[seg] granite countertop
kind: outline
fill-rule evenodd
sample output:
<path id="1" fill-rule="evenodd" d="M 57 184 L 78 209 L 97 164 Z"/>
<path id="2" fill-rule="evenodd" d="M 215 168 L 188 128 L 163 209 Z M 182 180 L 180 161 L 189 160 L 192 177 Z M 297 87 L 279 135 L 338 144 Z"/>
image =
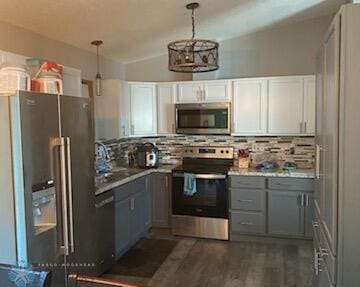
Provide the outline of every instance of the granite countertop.
<path id="1" fill-rule="evenodd" d="M 159 165 L 158 168 L 145 169 L 139 168 L 131 168 L 127 167 L 121 168 L 116 168 L 108 173 L 107 172 L 107 177 L 97 177 L 96 182 L 95 191 L 95 195 L 98 195 L 112 189 L 124 184 L 141 177 L 155 172 L 162 173 L 171 173 L 175 165 Z"/>
<path id="2" fill-rule="evenodd" d="M 97 181 L 95 191 L 95 195 L 98 195 L 112 189 L 136 179 L 156 172 L 161 173 L 171 173 L 172 169 L 176 167 L 176 165 L 161 165 L 157 168 L 148 169 L 134 168 L 129 168 L 125 167 L 121 168 L 116 168 L 108 173 L 106 177 L 97 177 Z M 298 169 L 290 172 L 279 169 L 268 170 L 266 171 L 261 171 L 254 168 L 246 169 L 241 169 L 237 167 L 233 167 L 229 170 L 228 175 L 258 176 L 271 177 L 281 177 L 304 178 L 314 178 L 314 169 Z"/>
<path id="3" fill-rule="evenodd" d="M 292 171 L 285 171 L 281 169 L 272 169 L 265 171 L 261 171 L 257 169 L 253 168 L 245 169 L 241 169 L 237 167 L 232 167 L 228 173 L 228 175 L 234 175 L 255 176 L 276 177 L 282 177 L 303 178 L 310 178 L 310 179 L 315 177 L 315 173 L 313 169 L 299 169 Z"/>

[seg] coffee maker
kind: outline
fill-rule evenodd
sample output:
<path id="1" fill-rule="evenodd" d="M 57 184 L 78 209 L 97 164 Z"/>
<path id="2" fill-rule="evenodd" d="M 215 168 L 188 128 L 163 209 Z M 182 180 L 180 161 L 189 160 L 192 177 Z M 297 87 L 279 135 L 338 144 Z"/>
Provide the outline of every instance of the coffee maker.
<path id="1" fill-rule="evenodd" d="M 142 168 L 154 168 L 158 167 L 159 163 L 159 151 L 157 147 L 154 144 L 150 143 L 146 143 L 141 145 L 140 145 L 137 150 L 138 158 L 138 166 Z"/>

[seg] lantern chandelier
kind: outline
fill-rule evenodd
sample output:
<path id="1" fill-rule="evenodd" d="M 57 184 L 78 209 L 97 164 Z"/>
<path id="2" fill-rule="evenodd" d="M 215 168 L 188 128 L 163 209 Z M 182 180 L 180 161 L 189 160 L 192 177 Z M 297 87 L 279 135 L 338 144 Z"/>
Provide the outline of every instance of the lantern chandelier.
<path id="1" fill-rule="evenodd" d="M 192 11 L 191 17 L 192 21 L 192 39 L 174 41 L 168 44 L 168 54 L 169 58 L 168 67 L 170 71 L 189 73 L 194 73 L 214 71 L 219 69 L 218 60 L 218 50 L 219 44 L 215 41 L 200 39 L 195 39 L 195 23 L 194 10 L 199 7 L 199 3 L 196 2 L 186 5 L 186 8 Z"/>

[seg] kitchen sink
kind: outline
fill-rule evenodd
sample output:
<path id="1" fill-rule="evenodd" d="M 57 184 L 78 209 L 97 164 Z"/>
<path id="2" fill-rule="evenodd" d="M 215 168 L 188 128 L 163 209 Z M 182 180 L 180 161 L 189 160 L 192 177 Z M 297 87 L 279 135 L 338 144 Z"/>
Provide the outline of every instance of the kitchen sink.
<path id="1" fill-rule="evenodd" d="M 136 169 L 130 169 L 122 167 L 118 167 L 111 170 L 111 171 L 104 174 L 96 177 L 96 183 L 98 184 L 115 182 L 123 179 L 138 173 L 142 170 Z"/>

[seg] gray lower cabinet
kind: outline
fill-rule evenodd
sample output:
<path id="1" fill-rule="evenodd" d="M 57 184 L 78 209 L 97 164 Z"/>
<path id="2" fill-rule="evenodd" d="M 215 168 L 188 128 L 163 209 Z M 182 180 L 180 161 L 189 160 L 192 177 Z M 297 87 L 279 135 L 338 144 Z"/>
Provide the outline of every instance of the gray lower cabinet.
<path id="1" fill-rule="evenodd" d="M 125 248 L 129 246 L 132 239 L 131 228 L 131 223 L 129 219 L 131 218 L 131 201 L 130 197 L 115 203 L 115 254 L 117 258 Z"/>
<path id="2" fill-rule="evenodd" d="M 151 176 L 151 186 L 152 208 L 152 227 L 166 228 L 170 227 L 171 205 L 171 174 L 159 173 L 153 173 Z"/>
<path id="3" fill-rule="evenodd" d="M 305 215 L 305 224 L 304 229 L 305 227 L 304 233 L 305 231 L 305 236 L 310 238 L 313 237 L 313 227 L 312 225 L 314 220 L 315 210 L 314 198 L 314 194 L 307 193 L 307 203 L 305 203 L 305 211 L 304 217 Z"/>
<path id="4" fill-rule="evenodd" d="M 235 211 L 230 211 L 231 230 L 234 232 L 250 233 L 261 234 L 265 234 L 266 230 L 266 227 L 265 214 L 260 212 L 255 212 Z"/>
<path id="5" fill-rule="evenodd" d="M 244 234 L 251 234 L 277 236 L 293 238 L 312 238 L 313 234 L 312 223 L 314 215 L 314 197 L 313 195 L 314 183 L 313 179 L 291 178 L 280 177 L 270 178 L 251 176 L 230 176 L 230 229 L 231 235 Z"/>
<path id="6" fill-rule="evenodd" d="M 115 251 L 117 259 L 120 256 L 142 237 L 148 230 L 151 226 L 151 209 L 150 192 L 148 186 L 149 177 L 145 176 L 125 184 L 119 187 L 114 189 L 115 199 Z"/>
<path id="7" fill-rule="evenodd" d="M 230 224 L 231 236 L 238 233 L 251 234 L 259 234 L 263 235 L 266 234 L 266 178 L 249 176 L 230 176 Z"/>
<path id="8" fill-rule="evenodd" d="M 271 235 L 279 235 L 300 236 L 304 236 L 304 210 L 301 204 L 303 194 L 301 192 L 287 191 L 277 191 L 270 190 L 268 193 L 268 233 Z"/>

